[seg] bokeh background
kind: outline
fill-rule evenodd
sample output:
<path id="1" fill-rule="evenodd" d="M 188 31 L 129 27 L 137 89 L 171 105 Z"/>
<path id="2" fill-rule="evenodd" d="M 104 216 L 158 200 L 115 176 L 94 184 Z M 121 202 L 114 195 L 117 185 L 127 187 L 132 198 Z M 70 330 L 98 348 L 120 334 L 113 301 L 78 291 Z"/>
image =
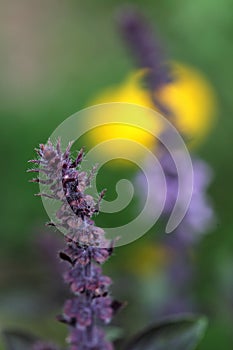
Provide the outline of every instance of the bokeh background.
<path id="1" fill-rule="evenodd" d="M 28 0 L 0 0 L 0 17 L 1 77 L 0 81 L 1 147 L 1 202 L 0 287 L 0 329 L 12 327 L 31 331 L 39 335 L 63 343 L 66 332 L 65 327 L 57 323 L 54 316 L 60 312 L 61 306 L 67 292 L 59 272 L 62 267 L 55 261 L 56 247 L 62 245 L 62 237 L 44 226 L 48 219 L 40 200 L 32 196 L 37 187 L 28 184 L 31 175 L 26 174 L 27 160 L 33 158 L 33 150 L 40 142 L 45 142 L 56 126 L 69 116 L 84 107 L 104 89 L 122 82 L 129 73 L 135 69 L 134 62 L 126 50 L 117 30 L 116 13 L 126 2 L 117 0 L 82 1 Z M 206 235 L 192 254 L 196 272 L 194 282 L 189 290 L 202 312 L 209 316 L 209 328 L 199 350 L 233 349 L 232 327 L 233 319 L 233 237 L 232 200 L 233 194 L 232 177 L 233 121 L 232 82 L 230 78 L 232 69 L 233 2 L 229 0 L 181 0 L 132 1 L 147 17 L 171 59 L 185 62 L 203 72 L 215 91 L 218 108 L 216 120 L 211 131 L 197 150 L 198 154 L 209 163 L 213 169 L 214 177 L 209 190 L 216 212 L 216 224 L 214 229 Z M 114 278 L 113 294 L 123 300 L 128 300 L 128 305 L 115 320 L 115 328 L 108 330 L 114 336 L 132 333 L 158 319 L 161 296 L 169 298 L 169 291 L 164 292 L 164 267 L 169 259 L 169 254 L 156 246 L 156 237 L 159 233 L 157 228 L 135 243 L 118 249 L 104 269 Z M 108 187 L 108 199 L 116 197 L 114 184 L 125 170 L 130 178 L 134 170 L 126 170 L 115 166 L 100 173 L 100 186 Z M 155 254 L 147 251 L 152 238 L 155 242 Z M 110 217 L 111 222 L 118 221 L 120 217 Z M 106 219 L 100 216 L 98 223 Z"/>

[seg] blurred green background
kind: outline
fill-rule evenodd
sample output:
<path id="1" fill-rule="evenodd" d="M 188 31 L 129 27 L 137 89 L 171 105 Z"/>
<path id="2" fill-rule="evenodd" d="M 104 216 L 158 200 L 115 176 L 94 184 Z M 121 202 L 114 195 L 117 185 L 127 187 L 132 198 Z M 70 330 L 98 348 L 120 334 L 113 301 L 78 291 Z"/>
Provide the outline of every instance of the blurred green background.
<path id="1" fill-rule="evenodd" d="M 46 274 L 45 260 L 39 257 L 38 248 L 35 242 L 40 233 L 47 230 L 43 225 L 48 219 L 40 200 L 32 196 L 37 187 L 28 184 L 31 175 L 26 174 L 27 160 L 33 158 L 33 150 L 40 142 L 45 142 L 56 126 L 69 116 L 84 107 L 102 89 L 121 82 L 135 66 L 116 31 L 116 12 L 125 1 L 113 0 L 86 1 L 24 0 L 1 0 L 0 16 L 1 76 L 0 84 L 1 132 L 1 182 L 0 307 L 0 329 L 10 326 L 27 328 L 43 336 L 60 340 L 66 335 L 65 327 L 56 323 L 53 316 L 59 312 L 59 302 L 52 307 L 45 296 L 51 292 L 49 285 L 52 281 Z M 196 253 L 198 276 L 193 293 L 211 318 L 207 334 L 199 348 L 217 350 L 220 346 L 225 350 L 233 348 L 233 277 L 232 270 L 233 256 L 232 179 L 233 119 L 232 80 L 230 76 L 232 69 L 233 2 L 229 0 L 175 0 L 140 0 L 128 2 L 138 5 L 159 35 L 170 57 L 189 64 L 203 71 L 215 90 L 219 107 L 217 125 L 197 151 L 214 169 L 214 178 L 209 192 L 213 200 L 217 217 L 217 228 L 203 239 Z M 106 268 L 109 274 L 115 277 L 114 293 L 131 301 L 117 321 L 121 327 L 121 317 L 127 319 L 126 327 L 132 332 L 145 325 L 147 317 L 137 310 L 137 293 L 130 286 L 131 279 L 140 288 L 145 278 L 122 268 L 123 261 L 134 255 L 141 241 L 118 249 Z M 105 187 L 112 186 L 114 191 L 113 178 L 121 175 L 116 171 L 110 171 L 101 177 Z M 158 279 L 152 293 L 160 288 Z"/>

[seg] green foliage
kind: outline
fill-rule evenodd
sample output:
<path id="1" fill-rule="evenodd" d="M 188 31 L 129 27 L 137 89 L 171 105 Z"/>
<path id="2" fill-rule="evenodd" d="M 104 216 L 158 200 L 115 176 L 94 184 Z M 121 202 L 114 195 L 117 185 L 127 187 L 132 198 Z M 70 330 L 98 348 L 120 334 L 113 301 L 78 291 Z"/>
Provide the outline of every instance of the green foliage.
<path id="1" fill-rule="evenodd" d="M 207 326 L 207 319 L 204 317 L 180 317 L 167 320 L 160 324 L 151 327 L 138 336 L 135 337 L 128 346 L 126 346 L 125 350 L 165 350 L 169 349 L 178 350 L 194 350 L 202 338 Z"/>

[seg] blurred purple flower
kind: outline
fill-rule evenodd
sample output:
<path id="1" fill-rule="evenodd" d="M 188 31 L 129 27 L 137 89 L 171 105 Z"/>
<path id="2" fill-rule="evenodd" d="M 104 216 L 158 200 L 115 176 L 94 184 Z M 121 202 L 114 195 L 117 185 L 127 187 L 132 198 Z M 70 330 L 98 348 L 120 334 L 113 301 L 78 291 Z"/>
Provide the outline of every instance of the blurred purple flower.
<path id="1" fill-rule="evenodd" d="M 206 192 L 212 177 L 211 171 L 208 165 L 202 160 L 196 157 L 192 159 L 193 169 L 193 191 L 191 201 L 187 211 L 183 219 L 175 231 L 163 238 L 167 244 L 178 247 L 179 246 L 188 246 L 199 241 L 200 238 L 212 227 L 214 220 L 214 215 L 213 210 Z M 162 215 L 164 219 L 169 218 L 177 199 L 178 189 L 179 182 L 175 164 L 171 156 L 168 152 L 164 152 L 159 159 L 161 165 L 165 176 L 167 192 L 166 199 Z M 145 177 L 141 174 L 138 174 L 136 181 L 138 186 L 143 189 L 141 193 L 146 193 L 147 186 Z M 156 184 L 158 180 L 159 172 L 153 171 L 148 163 L 149 168 L 147 172 L 154 182 L 156 189 Z M 181 186 L 187 186 L 189 185 L 186 180 L 185 183 L 180 185 L 181 192 L 185 197 L 187 190 Z M 154 191 L 155 199 L 155 204 L 160 199 L 159 188 L 158 191 Z M 150 215 L 153 215 L 153 209 L 152 207 Z"/>
<path id="2" fill-rule="evenodd" d="M 160 314 L 164 316 L 170 313 L 175 313 L 190 312 L 194 310 L 194 304 L 191 297 L 191 287 L 193 279 L 194 269 L 193 263 L 188 254 L 188 248 L 199 242 L 200 238 L 211 228 L 214 222 L 214 213 L 206 192 L 211 180 L 212 174 L 210 169 L 206 163 L 194 156 L 192 160 L 193 166 L 193 174 L 194 178 L 192 198 L 187 211 L 182 221 L 176 229 L 171 234 L 161 236 L 162 244 L 167 247 L 168 251 L 173 257 L 167 265 L 165 273 L 170 287 L 170 296 L 161 307 Z M 132 7 L 127 7 L 121 13 L 119 19 L 119 27 L 125 41 L 139 67 L 148 69 L 146 76 L 147 87 L 151 94 L 151 98 L 156 108 L 172 121 L 175 122 L 173 112 L 161 100 L 158 93 L 162 87 L 174 79 L 169 66 L 166 61 L 159 42 L 148 23 L 139 12 Z M 180 184 L 175 164 L 170 153 L 169 154 L 160 143 L 156 150 L 165 179 L 167 191 L 165 203 L 162 214 L 162 216 L 166 221 L 170 216 L 177 200 L 179 186 L 181 191 L 180 206 L 182 206 L 183 199 L 189 189 L 189 184 L 187 180 Z M 161 195 L 159 187 L 160 179 L 160 168 L 154 169 L 147 161 L 146 168 L 146 172 L 151 179 L 146 179 L 142 173 L 137 175 L 136 184 L 142 194 L 147 192 L 147 180 L 154 185 L 153 193 L 149 194 L 154 196 L 154 209 L 152 206 L 148 215 L 155 216 L 155 208 L 158 203 L 163 203 L 163 199 Z"/>
<path id="3" fill-rule="evenodd" d="M 149 70 L 145 76 L 145 80 L 147 87 L 151 94 L 151 98 L 157 108 L 169 118 L 172 118 L 172 113 L 165 105 L 161 103 L 156 93 L 160 88 L 173 80 L 171 72 L 160 43 L 158 39 L 155 35 L 147 20 L 143 16 L 134 6 L 126 6 L 119 14 L 119 29 L 125 42 L 129 49 L 139 68 L 145 68 Z"/>
<path id="4" fill-rule="evenodd" d="M 125 41 L 137 63 L 139 67 L 145 68 L 149 69 L 147 80 L 149 87 L 153 90 L 158 88 L 165 84 L 171 80 L 168 67 L 165 62 L 164 55 L 162 51 L 160 43 L 156 40 L 154 35 L 152 29 L 148 23 L 143 17 L 141 13 L 131 6 L 132 7 L 127 7 L 122 10 L 119 15 L 119 28 Z"/>
<path id="5" fill-rule="evenodd" d="M 192 158 L 193 170 L 193 191 L 190 204 L 186 214 L 182 221 L 170 238 L 171 244 L 174 240 L 178 240 L 180 244 L 189 245 L 198 242 L 202 236 L 202 235 L 207 233 L 213 225 L 214 221 L 214 213 L 206 192 L 211 180 L 212 174 L 208 165 L 203 160 L 196 158 Z M 164 167 L 167 184 L 168 193 L 164 213 L 165 216 L 169 216 L 176 200 L 178 188 L 178 179 L 175 173 L 175 163 L 169 160 L 168 163 L 166 158 L 171 158 L 171 155 L 165 154 L 161 160 L 162 163 L 166 161 L 168 168 Z M 181 183 L 181 191 L 185 196 L 186 189 L 182 187 Z"/>
<path id="6" fill-rule="evenodd" d="M 199 310 L 196 304 L 192 298 L 192 290 L 194 278 L 196 272 L 189 249 L 198 243 L 203 236 L 213 226 L 214 220 L 214 213 L 206 193 L 212 177 L 212 173 L 208 165 L 197 157 L 193 157 L 192 161 L 193 167 L 193 191 L 191 200 L 187 211 L 183 219 L 177 228 L 170 234 L 161 236 L 160 244 L 166 247 L 169 255 L 169 262 L 165 267 L 164 273 L 165 273 L 170 292 L 168 298 L 162 302 L 156 311 L 157 317 L 172 314 L 191 313 Z M 183 186 L 189 186 L 188 182 L 179 185 L 177 170 L 171 155 L 166 151 L 159 153 L 159 160 L 165 177 L 167 190 L 164 208 L 162 214 L 162 216 L 166 221 L 170 216 L 177 199 L 178 185 L 184 197 L 188 190 Z M 159 187 L 156 192 L 156 186 L 160 172 L 160 168 L 153 170 L 148 163 L 147 175 L 154 181 L 155 187 L 154 195 L 155 199 L 155 203 L 158 203 L 160 196 Z M 136 181 L 142 193 L 147 193 L 147 182 L 145 177 L 142 173 L 137 175 Z M 148 215 L 153 215 L 153 207 Z"/>

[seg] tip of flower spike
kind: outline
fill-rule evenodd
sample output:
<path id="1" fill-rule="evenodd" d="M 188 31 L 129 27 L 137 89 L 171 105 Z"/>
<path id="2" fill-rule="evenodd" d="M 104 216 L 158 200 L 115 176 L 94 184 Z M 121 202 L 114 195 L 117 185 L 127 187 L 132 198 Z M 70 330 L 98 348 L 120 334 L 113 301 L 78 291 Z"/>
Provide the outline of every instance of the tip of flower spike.
<path id="1" fill-rule="evenodd" d="M 70 141 L 67 147 L 65 152 L 64 153 L 64 159 L 68 159 L 70 155 L 70 151 L 72 146 L 74 143 L 74 141 Z"/>
<path id="2" fill-rule="evenodd" d="M 82 161 L 84 157 L 84 148 L 81 148 L 80 151 L 79 151 L 77 156 L 75 160 L 72 164 L 73 167 L 77 167 Z"/>
<path id="3" fill-rule="evenodd" d="M 54 199 L 54 196 L 46 194 L 47 193 L 38 193 L 33 195 L 37 196 L 44 197 L 51 199 Z"/>
<path id="4" fill-rule="evenodd" d="M 142 34 L 145 34 L 145 28 L 148 29 L 148 25 L 143 15 L 139 10 L 137 7 L 131 5 L 127 5 L 122 7 L 118 13 L 118 20 L 119 28 L 123 35 L 126 39 L 133 39 L 136 34 L 140 39 L 145 39 L 144 35 Z M 144 44 L 148 44 L 146 40 Z"/>
<path id="5" fill-rule="evenodd" d="M 49 147 L 53 147 L 53 145 L 50 138 L 49 138 L 47 142 L 47 144 Z M 40 144 L 40 148 L 41 146 L 44 150 L 45 146 L 44 144 Z"/>
<path id="6" fill-rule="evenodd" d="M 39 169 L 35 168 L 31 168 L 33 169 L 28 169 L 25 171 L 29 173 L 30 172 L 39 172 Z"/>
<path id="7" fill-rule="evenodd" d="M 145 77 L 147 86 L 152 93 L 154 89 L 159 88 L 171 80 L 170 73 L 168 68 L 165 63 L 164 53 L 157 37 L 155 37 L 152 29 L 142 14 L 135 7 L 129 7 L 120 12 L 118 23 L 119 21 L 119 29 L 125 42 L 139 67 L 149 69 L 149 74 Z"/>
<path id="8" fill-rule="evenodd" d="M 39 183 L 40 182 L 39 178 L 32 178 L 34 179 L 30 179 L 29 182 L 34 183 Z"/>
<path id="9" fill-rule="evenodd" d="M 104 189 L 100 192 L 98 200 L 96 207 L 97 212 L 99 212 L 101 201 L 102 201 L 104 197 L 106 192 L 107 192 L 107 189 Z"/>
<path id="10" fill-rule="evenodd" d="M 39 156 L 42 156 L 42 150 L 43 152 L 42 146 L 43 146 L 44 149 L 44 145 L 40 145 L 39 146 L 40 148 L 39 149 L 37 148 L 34 149 Z"/>
<path id="11" fill-rule="evenodd" d="M 61 155 L 61 142 L 60 138 L 59 138 L 56 145 L 56 149 L 59 155 L 60 153 Z"/>
<path id="12" fill-rule="evenodd" d="M 138 24 L 138 23 L 142 16 L 141 15 L 136 7 L 132 5 L 125 5 L 118 11 L 117 16 L 118 21 L 122 29 L 132 29 L 139 25 Z"/>
<path id="13" fill-rule="evenodd" d="M 99 197 L 100 200 L 103 199 L 103 198 L 105 195 L 107 191 L 107 189 L 104 189 L 100 192 Z"/>
<path id="14" fill-rule="evenodd" d="M 28 163 L 40 164 L 41 161 L 39 160 L 31 159 L 33 160 L 28 160 Z"/>

